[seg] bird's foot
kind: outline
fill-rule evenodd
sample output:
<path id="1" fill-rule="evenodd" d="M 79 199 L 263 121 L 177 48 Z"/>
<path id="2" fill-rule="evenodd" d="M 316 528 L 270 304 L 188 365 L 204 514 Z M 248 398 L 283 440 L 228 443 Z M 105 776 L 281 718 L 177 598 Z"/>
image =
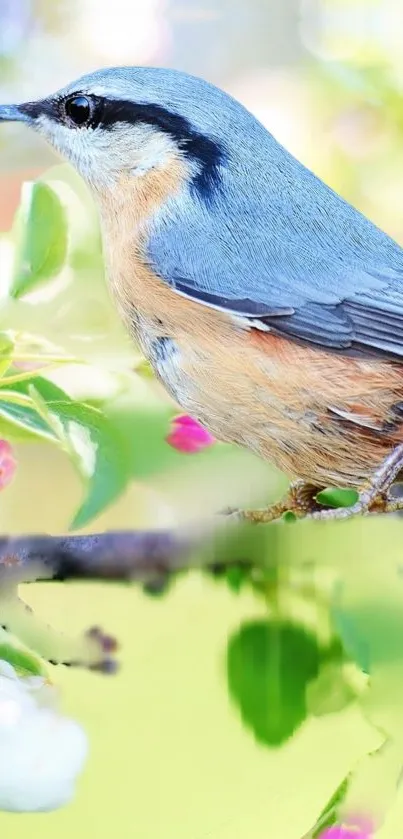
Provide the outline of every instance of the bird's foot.
<path id="1" fill-rule="evenodd" d="M 318 492 L 318 487 L 310 484 L 299 479 L 291 484 L 287 493 L 284 498 L 277 503 L 263 509 L 242 511 L 239 515 L 242 519 L 256 523 L 268 523 L 276 520 L 280 518 L 286 513 L 291 513 L 298 518 L 303 518 L 320 510 L 320 506 L 316 501 L 316 496 Z"/>
<path id="2" fill-rule="evenodd" d="M 403 444 L 400 444 L 387 456 L 361 491 L 356 502 L 349 507 L 319 510 L 310 512 L 308 517 L 312 519 L 329 520 L 345 519 L 360 515 L 390 513 L 403 509 L 403 498 L 390 496 L 390 488 L 403 468 Z"/>
<path id="3" fill-rule="evenodd" d="M 403 497 L 392 497 L 390 493 L 391 486 L 403 469 L 403 444 L 400 444 L 386 457 L 367 484 L 360 491 L 357 501 L 349 507 L 325 508 L 315 500 L 320 488 L 303 481 L 297 481 L 290 485 L 289 491 L 281 501 L 267 508 L 244 511 L 239 514 L 239 518 L 256 523 L 266 523 L 274 521 L 282 517 L 285 513 L 290 512 L 297 518 L 306 518 L 320 520 L 330 520 L 345 519 L 360 515 L 394 513 L 403 510 Z"/>

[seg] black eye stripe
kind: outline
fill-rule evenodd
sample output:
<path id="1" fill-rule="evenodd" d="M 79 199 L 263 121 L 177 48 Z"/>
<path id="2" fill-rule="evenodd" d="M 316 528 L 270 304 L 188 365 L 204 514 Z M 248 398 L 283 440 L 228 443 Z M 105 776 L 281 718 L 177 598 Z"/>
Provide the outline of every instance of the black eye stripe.
<path id="1" fill-rule="evenodd" d="M 82 91 L 77 91 L 61 98 L 51 98 L 32 103 L 27 103 L 20 108 L 35 119 L 44 115 L 74 131 L 99 128 L 104 131 L 112 131 L 119 122 L 131 125 L 143 124 L 152 126 L 171 137 L 186 158 L 196 161 L 200 171 L 193 177 L 192 186 L 201 198 L 210 199 L 221 183 L 222 167 L 226 159 L 225 146 L 211 137 L 196 130 L 185 117 L 160 105 L 141 103 L 98 96 Z M 73 108 L 77 108 L 77 100 L 81 100 L 78 111 L 85 107 L 83 100 L 89 104 L 90 113 L 86 120 L 84 112 L 79 125 L 68 113 L 69 106 L 75 101 Z"/>
<path id="2" fill-rule="evenodd" d="M 186 157 L 196 160 L 200 166 L 200 172 L 194 177 L 193 182 L 197 192 L 205 197 L 211 196 L 214 189 L 220 184 L 221 178 L 220 167 L 225 161 L 225 150 L 219 142 L 195 130 L 184 116 L 158 105 L 152 104 L 136 103 L 129 100 L 105 99 L 99 99 L 99 105 L 102 116 L 101 124 L 104 130 L 112 130 L 117 123 L 122 122 L 130 125 L 134 125 L 142 123 L 154 126 L 171 137 L 177 144 Z"/>

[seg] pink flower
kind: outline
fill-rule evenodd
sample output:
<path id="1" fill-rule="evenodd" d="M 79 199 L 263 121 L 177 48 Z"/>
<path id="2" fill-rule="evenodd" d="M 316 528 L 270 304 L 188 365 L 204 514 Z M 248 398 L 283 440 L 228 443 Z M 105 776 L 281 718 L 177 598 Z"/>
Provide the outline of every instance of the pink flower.
<path id="1" fill-rule="evenodd" d="M 361 826 L 357 825 L 335 825 L 326 829 L 320 836 L 319 839 L 371 839 L 372 835 L 371 826 L 367 823 L 361 822 Z"/>
<path id="2" fill-rule="evenodd" d="M 166 439 L 169 445 L 181 452 L 190 454 L 199 452 L 215 443 L 215 439 L 199 422 L 188 415 L 181 415 L 173 418 L 171 429 Z"/>
<path id="3" fill-rule="evenodd" d="M 12 449 L 9 443 L 5 440 L 0 439 L 0 490 L 5 488 L 12 480 L 16 467 L 16 461 L 13 455 Z"/>

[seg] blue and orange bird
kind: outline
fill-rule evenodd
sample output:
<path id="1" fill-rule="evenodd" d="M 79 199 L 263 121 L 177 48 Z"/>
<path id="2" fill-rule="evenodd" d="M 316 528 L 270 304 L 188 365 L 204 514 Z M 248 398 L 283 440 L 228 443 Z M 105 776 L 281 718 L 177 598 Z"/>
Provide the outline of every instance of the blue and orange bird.
<path id="1" fill-rule="evenodd" d="M 403 469 L 403 250 L 286 151 L 251 113 L 223 91 L 200 79 L 176 71 L 156 68 L 120 67 L 93 72 L 43 100 L 0 107 L 0 121 L 23 121 L 42 135 L 73 164 L 90 187 L 99 210 L 110 286 L 124 321 L 170 395 L 221 440 L 241 445 L 269 460 L 296 481 L 284 502 L 254 515 L 257 520 L 269 520 L 286 508 L 320 517 L 334 517 L 396 508 L 402 505 L 388 491 Z M 318 510 L 314 495 L 324 486 L 354 487 L 359 501 L 347 510 Z"/>

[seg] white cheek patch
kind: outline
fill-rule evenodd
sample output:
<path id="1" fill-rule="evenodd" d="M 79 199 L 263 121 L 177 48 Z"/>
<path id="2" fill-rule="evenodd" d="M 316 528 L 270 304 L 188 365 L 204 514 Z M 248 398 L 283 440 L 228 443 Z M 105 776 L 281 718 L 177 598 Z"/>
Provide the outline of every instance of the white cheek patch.
<path id="1" fill-rule="evenodd" d="M 41 115 L 37 118 L 35 126 L 36 130 L 50 142 L 56 149 L 62 153 L 65 153 L 71 145 L 71 141 L 70 136 L 72 132 L 68 128 L 44 115 Z"/>
<path id="2" fill-rule="evenodd" d="M 177 153 L 177 148 L 172 138 L 152 126 L 144 124 L 140 124 L 135 126 L 125 125 L 125 132 L 130 132 L 127 139 L 129 140 L 132 153 L 132 164 L 130 170 L 131 174 L 139 176 L 144 174 L 150 170 L 156 168 L 164 168 L 172 159 L 173 154 Z"/>
<path id="3" fill-rule="evenodd" d="M 91 142 L 88 136 L 88 130 L 85 131 L 75 130 L 49 119 L 45 116 L 41 116 L 37 119 L 36 126 L 37 130 L 52 146 L 58 153 L 75 166 L 78 171 L 84 178 L 88 179 L 91 171 L 96 161 L 96 156 L 91 151 Z"/>
<path id="4" fill-rule="evenodd" d="M 173 138 L 151 125 L 140 123 L 136 125 L 121 123 L 110 129 L 101 127 L 94 128 L 70 128 L 47 118 L 43 115 L 37 119 L 37 129 L 53 146 L 57 151 L 74 165 L 83 178 L 95 187 L 110 186 L 122 173 L 127 172 L 135 176 L 140 176 L 155 168 L 162 168 L 168 165 L 174 155 L 179 153 Z"/>

